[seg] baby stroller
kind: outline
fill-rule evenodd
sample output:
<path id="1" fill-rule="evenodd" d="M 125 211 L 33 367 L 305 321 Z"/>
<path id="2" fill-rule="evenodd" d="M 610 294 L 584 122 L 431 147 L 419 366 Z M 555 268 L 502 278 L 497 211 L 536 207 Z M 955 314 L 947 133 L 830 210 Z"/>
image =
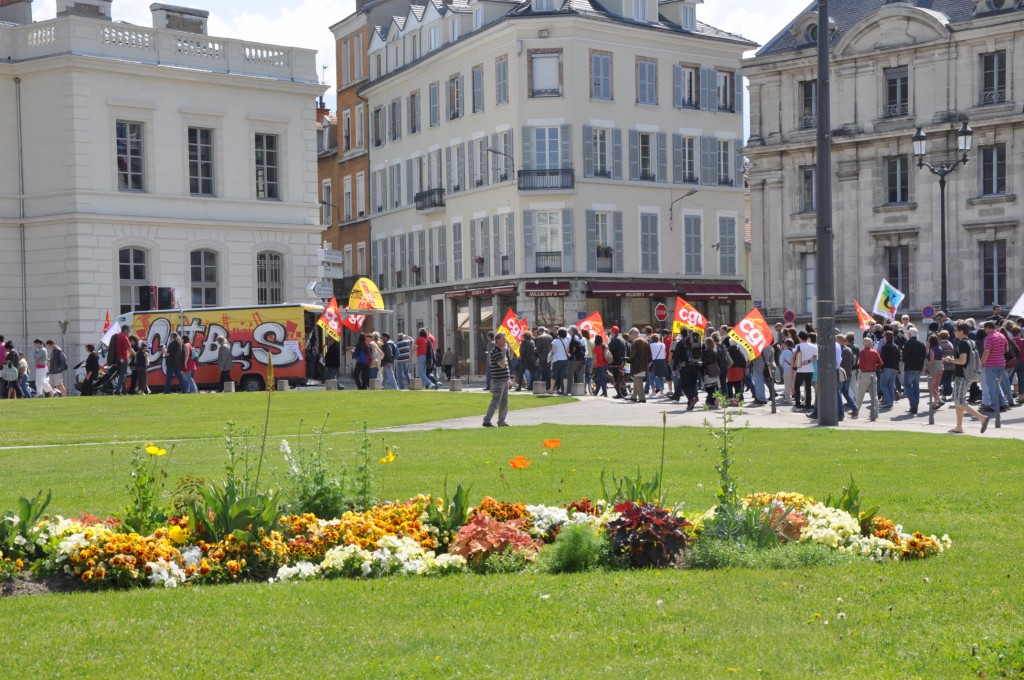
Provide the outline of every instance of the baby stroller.
<path id="1" fill-rule="evenodd" d="M 103 396 L 112 395 L 114 388 L 113 383 L 115 372 L 106 369 L 101 367 L 99 376 L 94 380 L 89 381 L 83 380 L 79 387 L 80 393 L 84 396 Z"/>

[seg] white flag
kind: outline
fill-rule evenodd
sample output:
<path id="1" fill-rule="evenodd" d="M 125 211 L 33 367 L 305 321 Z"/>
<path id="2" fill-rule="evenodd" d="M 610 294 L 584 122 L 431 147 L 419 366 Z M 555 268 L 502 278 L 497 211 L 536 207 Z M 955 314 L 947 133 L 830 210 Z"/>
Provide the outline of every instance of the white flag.
<path id="1" fill-rule="evenodd" d="M 103 336 L 101 340 L 101 344 L 109 347 L 112 339 L 116 334 L 120 332 L 121 326 L 119 322 L 115 320 L 111 325 L 107 332 Z"/>
<path id="2" fill-rule="evenodd" d="M 895 318 L 897 310 L 899 306 L 905 297 L 905 294 L 897 289 L 889 282 L 883 278 L 876 296 L 873 312 L 883 316 L 891 320 Z"/>
<path id="3" fill-rule="evenodd" d="M 1024 317 L 1024 293 L 1021 295 L 1013 306 L 1009 313 L 1009 316 L 1014 317 Z"/>

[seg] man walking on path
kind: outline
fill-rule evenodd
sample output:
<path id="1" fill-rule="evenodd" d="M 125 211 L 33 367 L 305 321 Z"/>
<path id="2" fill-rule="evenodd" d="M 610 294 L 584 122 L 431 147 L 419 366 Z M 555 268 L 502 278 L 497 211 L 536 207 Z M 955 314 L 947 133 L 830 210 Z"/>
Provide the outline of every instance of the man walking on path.
<path id="1" fill-rule="evenodd" d="M 644 389 L 644 385 L 651 359 L 651 350 L 647 339 L 641 336 L 638 329 L 634 327 L 630 330 L 629 335 L 631 342 L 628 358 L 633 384 L 633 395 L 630 399 L 636 403 L 646 403 L 646 395 Z"/>
<path id="2" fill-rule="evenodd" d="M 904 387 L 910 406 L 908 414 L 917 415 L 920 396 L 920 379 L 927 356 L 927 347 L 918 339 L 918 329 L 912 325 L 908 330 L 908 338 L 903 347 L 904 377 Z"/>
<path id="3" fill-rule="evenodd" d="M 854 410 L 850 417 L 857 418 L 866 392 L 870 394 L 870 420 L 874 421 L 878 418 L 879 408 L 877 378 L 877 371 L 881 369 L 882 363 L 880 355 L 873 347 L 871 336 L 862 339 L 863 346 L 859 354 L 858 361 L 859 378 Z"/>
<path id="4" fill-rule="evenodd" d="M 1008 350 L 1008 342 L 1005 336 L 996 330 L 996 321 L 989 320 L 984 323 L 985 335 L 981 359 L 983 383 L 982 389 L 983 401 L 982 410 L 989 410 L 993 411 L 997 408 L 1005 411 L 1009 405 L 1010 391 L 1008 381 L 1006 377 L 1006 354 Z M 994 315 L 999 309 L 997 305 Z"/>
<path id="5" fill-rule="evenodd" d="M 60 392 L 61 396 L 67 396 L 67 392 L 64 384 L 64 373 L 68 367 L 66 355 L 60 346 L 58 346 L 52 339 L 46 341 L 46 345 L 49 352 L 49 373 L 48 380 L 52 388 L 56 391 Z M 0 360 L 0 365 L 2 365 L 2 360 Z"/>
<path id="6" fill-rule="evenodd" d="M 411 354 L 412 342 L 411 338 L 407 335 L 399 332 L 396 344 L 397 350 L 396 360 L 397 380 L 399 389 L 408 389 L 411 384 L 410 359 Z"/>
<path id="7" fill-rule="evenodd" d="M 219 391 L 224 393 L 225 384 L 232 381 L 230 374 L 233 362 L 230 344 L 224 336 L 218 336 L 217 340 L 218 344 L 217 359 L 218 368 L 220 373 L 219 386 Z"/>
<path id="8" fill-rule="evenodd" d="M 811 393 L 816 362 L 818 357 L 818 350 L 817 345 L 809 341 L 810 335 L 805 331 L 800 331 L 798 336 L 801 341 L 796 350 L 793 362 L 793 369 L 795 373 L 794 389 L 795 409 L 813 409 L 813 402 Z M 801 402 L 801 388 L 803 388 L 804 398 L 803 406 Z"/>
<path id="9" fill-rule="evenodd" d="M 491 420 L 496 409 L 498 412 L 498 428 L 507 426 L 506 418 L 508 409 L 509 367 L 509 354 L 505 334 L 496 334 L 489 353 L 489 385 L 492 397 L 483 420 L 483 427 L 495 427 Z"/>
<path id="10" fill-rule="evenodd" d="M 397 354 L 397 346 L 391 339 L 388 333 L 382 334 L 382 342 L 383 356 L 381 360 L 382 384 L 382 389 L 399 389 L 394 370 L 395 362 Z"/>
<path id="11" fill-rule="evenodd" d="M 944 357 L 943 362 L 954 364 L 953 397 L 957 419 L 956 426 L 948 432 L 953 433 L 963 433 L 963 417 L 965 412 L 981 422 L 980 432 L 984 433 L 988 425 L 989 418 L 982 415 L 967 403 L 967 395 L 968 381 L 965 369 L 972 349 L 968 336 L 970 325 L 964 321 L 958 321 L 955 326 L 955 332 L 956 342 L 954 346 L 954 355 L 950 357 Z"/>
<path id="12" fill-rule="evenodd" d="M 129 326 L 122 326 L 119 333 L 113 334 L 109 351 L 114 360 L 111 362 L 112 368 L 116 371 L 113 386 L 113 395 L 126 395 L 126 383 L 129 360 L 132 353 L 129 337 Z"/>
<path id="13" fill-rule="evenodd" d="M 53 390 L 47 378 L 48 356 L 42 340 L 37 338 L 34 341 L 35 348 L 33 354 L 34 377 L 35 381 L 35 397 L 45 396 L 49 397 L 53 396 Z"/>

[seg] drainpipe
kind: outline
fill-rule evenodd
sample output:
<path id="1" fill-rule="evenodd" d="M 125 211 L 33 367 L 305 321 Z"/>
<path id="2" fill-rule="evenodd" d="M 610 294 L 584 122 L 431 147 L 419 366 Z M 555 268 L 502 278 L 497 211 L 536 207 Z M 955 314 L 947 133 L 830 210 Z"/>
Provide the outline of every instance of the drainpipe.
<path id="1" fill-rule="evenodd" d="M 20 249 L 22 284 L 22 322 L 23 326 L 22 347 L 23 351 L 28 345 L 28 311 L 27 288 L 26 228 L 24 223 L 26 215 L 25 192 L 24 157 L 23 132 L 21 98 L 21 77 L 14 77 L 15 89 L 16 128 L 18 143 L 19 191 Z"/>

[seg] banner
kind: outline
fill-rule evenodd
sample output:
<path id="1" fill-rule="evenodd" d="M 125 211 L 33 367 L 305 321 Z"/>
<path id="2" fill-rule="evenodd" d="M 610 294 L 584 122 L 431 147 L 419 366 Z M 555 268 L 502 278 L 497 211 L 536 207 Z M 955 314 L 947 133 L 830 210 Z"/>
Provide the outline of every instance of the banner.
<path id="1" fill-rule="evenodd" d="M 856 299 L 854 299 L 854 303 L 857 314 L 859 326 L 862 331 L 868 331 L 874 324 L 874 319 L 869 313 L 860 306 Z"/>
<path id="2" fill-rule="evenodd" d="M 599 312 L 594 312 L 578 323 L 578 328 L 582 331 L 589 330 L 591 342 L 595 339 L 597 335 L 601 335 L 604 339 L 606 345 L 608 341 L 603 320 Z"/>
<path id="3" fill-rule="evenodd" d="M 515 356 L 519 356 L 521 343 L 524 335 L 524 329 L 513 309 L 509 308 L 502 322 L 497 331 L 497 333 L 505 336 Z"/>
<path id="4" fill-rule="evenodd" d="M 873 313 L 883 316 L 890 320 L 895 319 L 897 310 L 905 295 L 885 279 L 882 280 L 874 305 Z"/>
<path id="5" fill-rule="evenodd" d="M 1023 293 L 1013 306 L 1009 313 L 1009 316 L 1014 317 L 1024 317 L 1024 295 Z"/>
<path id="6" fill-rule="evenodd" d="M 102 331 L 104 335 L 107 333 L 111 326 L 110 313 L 108 309 L 106 312 L 105 319 Z"/>
<path id="7" fill-rule="evenodd" d="M 384 309 L 384 304 L 382 296 L 377 287 L 370 279 L 364 277 L 357 280 L 353 288 L 349 298 L 348 307 L 352 309 L 369 309 L 380 310 Z"/>
<path id="8" fill-rule="evenodd" d="M 323 328 L 326 333 L 336 341 L 339 341 L 341 337 L 341 321 L 339 309 L 336 298 L 333 295 L 328 305 L 317 322 L 317 326 Z"/>
<path id="9" fill-rule="evenodd" d="M 755 360 L 773 340 L 773 334 L 768 324 L 759 311 L 755 308 L 732 329 L 728 335 L 745 349 L 750 360 Z"/>
<path id="10" fill-rule="evenodd" d="M 342 326 L 348 328 L 354 332 L 360 332 L 361 328 L 365 321 L 366 317 L 365 315 L 349 315 L 340 321 Z"/>
<path id="11" fill-rule="evenodd" d="M 116 321 L 109 325 L 109 326 L 104 333 L 101 340 L 101 344 L 109 347 L 113 336 L 121 332 L 121 324 Z"/>
<path id="12" fill-rule="evenodd" d="M 672 329 L 673 335 L 677 335 L 685 328 L 699 333 L 703 336 L 707 327 L 707 319 L 691 305 L 682 298 L 677 296 L 676 301 Z"/>

